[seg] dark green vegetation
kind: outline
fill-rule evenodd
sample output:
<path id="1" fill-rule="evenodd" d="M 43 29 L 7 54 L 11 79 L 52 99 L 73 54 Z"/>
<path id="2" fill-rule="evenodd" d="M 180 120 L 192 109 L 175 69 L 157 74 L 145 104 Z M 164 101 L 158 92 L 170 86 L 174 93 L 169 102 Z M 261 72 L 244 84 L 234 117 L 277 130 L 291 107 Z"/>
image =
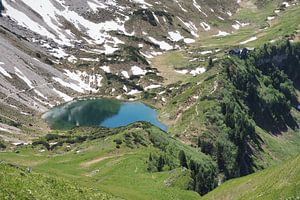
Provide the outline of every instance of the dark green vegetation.
<path id="1" fill-rule="evenodd" d="M 284 134 L 289 130 L 297 130 L 298 126 L 297 121 L 291 113 L 292 108 L 297 106 L 297 100 L 296 91 L 294 87 L 298 84 L 294 81 L 300 67 L 298 58 L 300 49 L 298 44 L 293 45 L 288 42 L 284 42 L 276 45 L 267 45 L 250 53 L 242 59 L 236 56 L 232 56 L 223 60 L 219 63 L 223 68 L 220 84 L 222 88 L 220 92 L 214 97 L 218 104 L 206 111 L 207 119 L 210 124 L 207 131 L 198 138 L 198 145 L 204 153 L 208 154 L 214 157 L 219 167 L 220 172 L 225 174 L 225 179 L 246 175 L 253 172 L 261 167 L 257 161 L 261 159 L 265 142 L 255 128 L 259 127 L 273 136 Z"/>
<path id="2" fill-rule="evenodd" d="M 299 87 L 297 82 L 299 74 L 299 44 L 284 41 L 274 44 L 269 44 L 250 52 L 241 58 L 237 56 L 231 56 L 213 63 L 209 71 L 201 76 L 192 79 L 180 86 L 185 89 L 172 94 L 171 99 L 161 114 L 169 113 L 168 120 L 176 121 L 170 132 L 182 140 L 191 142 L 192 146 L 198 148 L 204 153 L 211 156 L 218 166 L 218 172 L 220 180 L 225 180 L 246 175 L 299 154 L 299 112 L 296 108 L 298 104 L 296 91 Z M 215 180 L 207 178 L 213 186 Z M 196 101 L 193 96 L 201 94 Z M 176 107 L 176 112 L 172 112 Z"/>

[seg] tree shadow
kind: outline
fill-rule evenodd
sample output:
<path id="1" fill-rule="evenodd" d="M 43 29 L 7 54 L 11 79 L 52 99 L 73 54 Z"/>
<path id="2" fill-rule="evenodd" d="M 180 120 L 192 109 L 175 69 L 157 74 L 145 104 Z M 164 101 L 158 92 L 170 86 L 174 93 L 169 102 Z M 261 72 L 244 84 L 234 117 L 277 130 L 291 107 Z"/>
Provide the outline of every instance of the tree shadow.
<path id="1" fill-rule="evenodd" d="M 275 136 L 281 135 L 286 132 L 290 129 L 295 130 L 299 128 L 299 126 L 296 120 L 290 113 L 287 114 L 282 116 L 281 119 L 277 120 L 274 120 L 270 115 L 266 114 L 260 114 L 255 117 L 255 121 L 257 125 L 269 133 L 270 133 Z"/>

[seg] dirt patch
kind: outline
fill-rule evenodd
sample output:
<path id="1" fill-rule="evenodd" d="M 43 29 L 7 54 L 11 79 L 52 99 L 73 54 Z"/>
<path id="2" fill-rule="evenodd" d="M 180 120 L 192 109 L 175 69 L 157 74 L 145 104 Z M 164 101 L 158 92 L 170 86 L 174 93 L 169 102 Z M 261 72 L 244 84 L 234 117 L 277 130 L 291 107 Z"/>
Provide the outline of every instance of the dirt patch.
<path id="1" fill-rule="evenodd" d="M 132 153 L 122 153 L 124 154 L 119 154 L 106 156 L 100 157 L 84 162 L 80 164 L 80 166 L 86 168 L 86 167 L 90 167 L 92 165 L 108 159 L 120 157 L 125 156 L 123 155 L 134 154 Z"/>

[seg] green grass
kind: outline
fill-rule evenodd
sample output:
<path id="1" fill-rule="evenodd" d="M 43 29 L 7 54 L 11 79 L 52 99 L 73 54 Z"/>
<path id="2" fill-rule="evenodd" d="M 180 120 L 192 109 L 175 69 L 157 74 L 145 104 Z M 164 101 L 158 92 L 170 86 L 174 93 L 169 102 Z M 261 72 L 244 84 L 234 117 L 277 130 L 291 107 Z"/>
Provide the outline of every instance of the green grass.
<path id="1" fill-rule="evenodd" d="M 114 199 L 120 199 L 104 193 L 97 189 L 92 189 L 78 186 L 78 185 L 71 182 L 58 177 L 54 178 L 52 176 L 40 174 L 41 173 L 32 172 L 31 173 L 29 169 L 15 166 L 4 163 L 0 163 L 0 199 L 7 199 L 11 200 L 16 199 L 16 200 L 23 199 L 47 199 L 51 200 L 58 199 L 64 200 L 75 199 L 99 199 L 103 200 Z"/>
<path id="2" fill-rule="evenodd" d="M 290 35 L 294 33 L 299 28 L 300 12 L 300 5 L 296 5 L 288 8 L 284 11 L 280 12 L 276 18 L 270 22 L 266 21 L 267 17 L 272 15 L 275 13 L 273 12 L 277 7 L 277 2 L 271 2 L 265 7 L 261 9 L 256 9 L 251 11 L 251 9 L 242 9 L 238 14 L 234 16 L 234 19 L 239 20 L 245 22 L 251 22 L 250 26 L 245 27 L 237 31 L 230 35 L 223 37 L 215 37 L 203 38 L 198 41 L 191 47 L 198 48 L 199 46 L 212 48 L 213 47 L 224 48 L 228 48 L 234 46 L 239 46 L 256 47 L 269 42 L 272 40 L 278 40 Z M 244 45 L 240 45 L 240 43 L 254 36 L 257 36 L 257 40 L 248 43 Z"/>
<path id="3" fill-rule="evenodd" d="M 266 167 L 272 165 L 277 164 L 296 155 L 300 153 L 299 145 L 300 141 L 300 134 L 299 129 L 294 130 L 290 129 L 287 131 L 282 133 L 282 134 L 275 136 L 265 131 L 258 127 L 256 127 L 256 131 L 265 143 L 262 146 L 263 150 L 262 153 L 263 159 L 261 158 L 257 158 L 256 160 L 259 165 Z M 292 110 L 292 113 L 298 122 L 300 119 L 300 114 L 297 110 Z"/>
<path id="4" fill-rule="evenodd" d="M 120 132 L 115 135 L 89 141 L 79 144 L 71 144 L 70 147 L 66 144 L 53 151 L 40 151 L 42 147 L 30 148 L 32 147 L 22 147 L 18 149 L 19 153 L 11 152 L 0 152 L 1 159 L 7 162 L 23 166 L 28 166 L 32 167 L 35 173 L 44 174 L 50 177 L 58 177 L 71 182 L 76 182 L 80 187 L 89 188 L 102 191 L 108 194 L 112 194 L 117 197 L 128 199 L 198 199 L 199 195 L 195 192 L 187 190 L 190 179 L 189 171 L 178 168 L 161 172 L 147 172 L 147 163 L 150 153 L 155 154 L 165 153 L 159 149 L 151 145 L 148 137 L 156 138 L 165 144 L 166 151 L 165 154 L 167 154 L 177 160 L 178 151 L 183 149 L 189 157 L 202 162 L 210 162 L 210 159 L 206 156 L 170 137 L 165 133 L 154 127 L 145 128 L 144 130 L 133 125 L 128 128 L 120 129 Z M 122 139 L 127 133 L 137 133 L 144 136 L 147 146 L 135 144 L 130 148 L 123 142 L 120 148 L 116 148 L 115 139 Z M 87 166 L 86 163 L 96 159 L 101 159 Z"/>
<path id="5" fill-rule="evenodd" d="M 288 160 L 283 164 L 276 166 L 271 167 L 267 169 L 248 176 L 228 181 L 219 187 L 215 190 L 207 194 L 203 199 L 208 200 L 247 200 L 253 199 L 258 200 L 291 199 L 300 199 L 300 156 L 297 156 L 296 158 Z"/>

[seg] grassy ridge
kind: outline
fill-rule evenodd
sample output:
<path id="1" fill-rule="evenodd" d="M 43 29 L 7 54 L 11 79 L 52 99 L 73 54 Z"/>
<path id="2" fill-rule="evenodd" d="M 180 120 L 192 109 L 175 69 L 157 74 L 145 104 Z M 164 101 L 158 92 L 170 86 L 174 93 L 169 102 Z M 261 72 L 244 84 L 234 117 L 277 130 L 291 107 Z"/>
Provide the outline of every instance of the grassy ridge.
<path id="1" fill-rule="evenodd" d="M 197 161 L 211 165 L 211 160 L 206 156 L 195 149 L 181 143 L 155 127 L 135 124 L 128 127 L 117 129 L 114 135 L 74 143 L 70 138 L 67 138 L 63 145 L 56 148 L 51 151 L 47 151 L 44 146 L 40 145 L 33 147 L 21 147 L 17 149 L 18 153 L 12 152 L 1 152 L 0 155 L 2 160 L 15 164 L 32 167 L 35 172 L 42 174 L 47 174 L 52 177 L 60 177 L 66 180 L 77 183 L 82 187 L 89 187 L 96 190 L 100 190 L 110 194 L 127 199 L 198 199 L 199 195 L 193 191 L 187 190 L 191 180 L 189 170 L 184 170 L 179 167 L 178 154 L 179 150 L 184 150 L 188 158 L 192 158 Z M 175 163 L 175 167 L 170 170 L 167 165 L 162 172 L 150 172 L 147 170 L 149 154 L 164 155 Z M 88 133 L 84 129 L 70 133 L 66 132 L 59 132 L 60 135 L 69 135 L 73 137 L 90 133 L 97 134 L 96 131 L 105 131 L 100 129 L 93 132 L 91 128 Z M 122 141 L 118 148 L 115 141 Z M 17 189 L 17 187 L 11 186 L 11 189 Z M 52 140 L 48 143 L 53 143 L 56 141 Z M 23 187 L 26 188 L 26 183 Z"/>
<path id="2" fill-rule="evenodd" d="M 237 179 L 231 180 L 225 183 L 215 190 L 208 194 L 202 199 L 209 200 L 229 200 L 233 199 L 238 200 L 238 199 L 249 200 L 259 200 L 288 199 L 292 199 L 292 200 L 300 198 L 300 155 L 295 158 L 289 160 L 284 163 L 278 166 L 271 167 L 263 171 L 244 177 Z"/>

